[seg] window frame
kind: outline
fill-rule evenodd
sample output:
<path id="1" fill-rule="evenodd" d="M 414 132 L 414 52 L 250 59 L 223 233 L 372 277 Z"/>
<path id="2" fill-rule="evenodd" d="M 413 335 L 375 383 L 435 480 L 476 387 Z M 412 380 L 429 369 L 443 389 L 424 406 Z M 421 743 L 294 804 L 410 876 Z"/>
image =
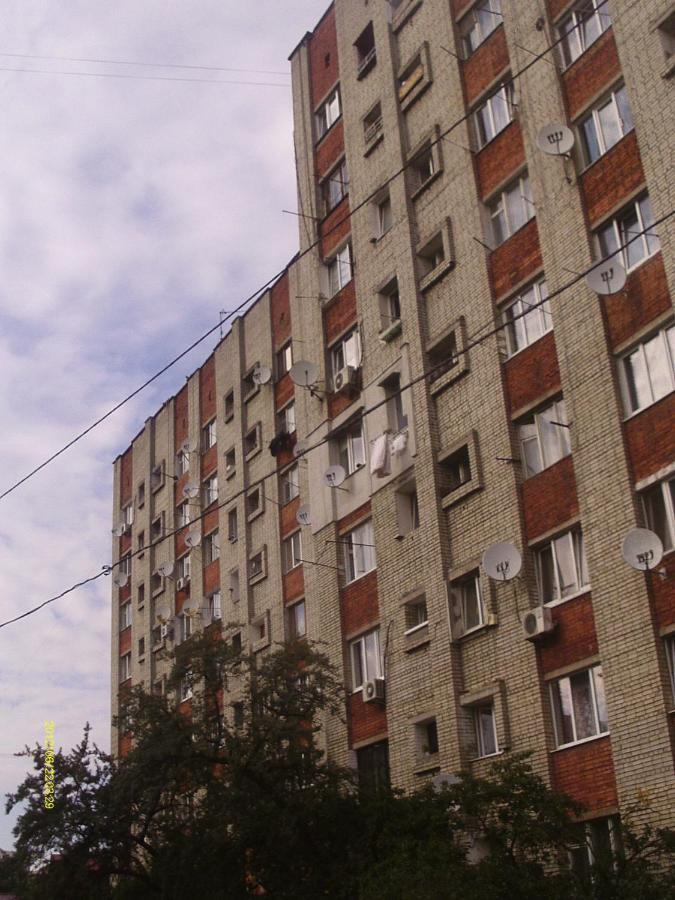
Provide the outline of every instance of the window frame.
<path id="1" fill-rule="evenodd" d="M 592 165 L 606 154 L 634 129 L 634 122 L 628 101 L 626 85 L 623 81 L 615 86 L 578 121 L 577 127 L 583 152 L 584 161 L 587 167 Z M 619 136 L 613 143 L 608 144 L 600 113 L 608 107 L 612 107 Z M 586 125 L 589 121 L 593 123 L 594 137 L 598 151 L 598 155 L 593 157 L 588 139 Z M 621 107 L 617 99 L 621 92 L 624 92 L 625 102 L 625 109 L 630 117 L 629 124 L 625 122 L 621 112 Z"/>
<path id="2" fill-rule="evenodd" d="M 499 747 L 497 732 L 496 714 L 494 698 L 490 698 L 471 706 L 476 752 L 476 759 L 483 759 L 498 755 L 502 752 Z M 494 743 L 494 750 L 489 750 L 488 746 L 485 741 L 485 737 L 482 726 L 482 721 L 481 717 L 488 709 L 490 713 L 490 720 L 492 728 L 492 736 Z"/>
<path id="3" fill-rule="evenodd" d="M 181 529 L 186 527 L 191 523 L 190 500 L 185 500 L 175 506 L 176 512 L 176 528 Z"/>
<path id="4" fill-rule="evenodd" d="M 342 115 L 340 88 L 338 83 L 314 111 L 315 142 L 317 143 L 323 139 Z M 337 106 L 336 111 L 331 108 L 336 101 Z"/>
<path id="5" fill-rule="evenodd" d="M 675 632 L 664 636 L 664 651 L 666 656 L 671 692 L 671 701 L 675 709 Z"/>
<path id="6" fill-rule="evenodd" d="M 621 264 L 627 273 L 633 272 L 661 250 L 660 239 L 657 235 L 649 233 L 653 225 L 654 217 L 650 198 L 648 193 L 643 193 L 625 206 L 617 213 L 594 231 L 594 239 L 599 260 L 611 260 L 616 258 Z M 628 251 L 630 246 L 638 243 L 637 239 L 627 246 L 623 246 L 632 230 L 625 225 L 634 215 L 637 220 L 637 231 L 632 235 L 640 234 L 639 245 L 643 252 L 639 259 L 629 265 Z M 602 243 L 607 241 L 604 236 L 610 232 L 612 237 L 612 242 L 617 249 L 612 252 L 604 252 Z M 648 214 L 648 221 L 645 226 L 645 210 Z M 624 240 L 624 231 L 626 236 Z"/>
<path id="7" fill-rule="evenodd" d="M 380 637 L 380 627 L 378 626 L 361 634 L 357 637 L 349 641 L 350 684 L 352 694 L 362 691 L 367 681 L 383 678 L 383 664 Z M 366 645 L 370 638 L 374 638 L 374 645 L 369 654 Z M 369 658 L 375 662 L 375 672 L 369 672 Z M 360 681 L 357 685 L 358 675 L 360 675 Z"/>
<path id="8" fill-rule="evenodd" d="M 486 203 L 490 222 L 490 228 L 495 249 L 504 243 L 536 217 L 536 210 L 532 198 L 531 184 L 527 170 L 526 170 L 509 182 Z M 511 222 L 512 209 L 508 198 L 516 191 L 525 213 L 522 223 L 517 225 Z M 501 215 L 503 219 L 504 225 L 501 238 L 494 223 L 499 220 Z"/>
<path id="9" fill-rule="evenodd" d="M 473 128 L 477 151 L 481 150 L 489 144 L 514 121 L 515 99 L 515 90 L 513 81 L 507 81 L 501 83 L 476 105 L 472 113 Z M 506 111 L 506 120 L 499 125 L 499 116 L 495 114 L 495 103 L 499 104 L 498 109 L 504 107 Z M 483 135 L 481 131 L 481 122 L 490 124 L 490 135 L 483 124 Z M 486 115 L 481 118 L 484 110 Z"/>
<path id="10" fill-rule="evenodd" d="M 213 622 L 222 620 L 222 597 L 221 590 L 217 589 L 210 594 L 208 598 L 208 609 L 210 622 Z"/>
<path id="11" fill-rule="evenodd" d="M 217 421 L 215 415 L 212 419 L 203 425 L 201 430 L 202 446 L 202 453 L 206 452 L 217 443 Z"/>
<path id="12" fill-rule="evenodd" d="M 404 636 L 412 635 L 425 627 L 429 624 L 428 606 L 425 594 L 420 594 L 405 603 L 404 607 L 405 625 Z M 417 621 L 418 615 L 412 615 L 412 610 L 423 608 L 423 621 Z M 416 624 L 409 624 L 414 621 Z"/>
<path id="13" fill-rule="evenodd" d="M 548 298 L 549 294 L 546 278 L 542 276 L 520 291 L 516 296 L 511 298 L 501 309 L 501 316 L 505 326 L 505 332 L 507 340 L 507 355 L 509 359 L 531 346 L 553 330 L 553 321 Z M 530 338 L 528 331 L 528 325 L 530 321 L 537 322 L 538 334 Z M 518 346 L 519 334 L 524 337 L 524 342 Z M 533 298 L 531 303 L 526 299 L 530 294 Z"/>
<path id="14" fill-rule="evenodd" d="M 286 623 L 288 638 L 291 640 L 298 640 L 306 637 L 307 633 L 306 606 L 305 599 L 302 598 L 286 606 Z M 298 630 L 298 611 L 302 606 L 302 630 Z"/>
<path id="15" fill-rule="evenodd" d="M 363 422 L 360 418 L 355 422 L 346 424 L 335 437 L 335 455 L 339 463 L 345 470 L 347 477 L 366 467 L 367 461 Z"/>
<path id="16" fill-rule="evenodd" d="M 671 322 L 646 336 L 630 350 L 621 356 L 619 362 L 620 381 L 626 418 L 634 416 L 668 396 L 675 388 L 675 323 Z M 664 365 L 668 373 L 671 385 L 670 390 L 658 396 L 654 396 L 654 366 L 650 369 L 650 361 L 647 354 L 646 347 L 658 339 L 661 344 L 660 365 Z M 650 397 L 649 401 L 643 404 L 640 403 L 634 377 L 629 375 L 629 360 L 638 356 L 643 382 L 649 387 Z M 633 404 L 634 398 L 638 405 Z"/>
<path id="17" fill-rule="evenodd" d="M 320 191 L 323 216 L 328 216 L 349 194 L 349 179 L 346 158 L 344 156 L 320 183 Z"/>
<path id="18" fill-rule="evenodd" d="M 612 25 L 611 17 L 606 11 L 598 12 L 598 6 L 601 0 L 585 0 L 582 2 L 576 3 L 573 8 L 560 18 L 555 26 L 557 36 L 559 41 L 561 62 L 564 70 L 568 68 L 586 52 Z M 585 28 L 586 23 L 592 19 L 598 23 L 598 32 L 592 40 L 588 41 Z M 592 14 L 583 19 L 579 13 L 582 5 L 592 4 L 593 10 Z M 572 26 L 563 31 L 563 27 L 568 23 Z M 574 40 L 575 48 L 571 46 L 571 40 Z"/>
<path id="19" fill-rule="evenodd" d="M 660 537 L 662 542 L 665 554 L 675 550 L 675 476 L 671 473 L 669 477 L 650 485 L 639 493 L 642 505 L 646 526 Z M 650 495 L 655 493 L 660 494 L 663 510 L 664 532 L 656 523 L 656 518 L 649 503 Z"/>
<path id="20" fill-rule="evenodd" d="M 287 434 L 292 434 L 297 430 L 296 413 L 296 407 L 295 400 L 292 399 L 276 412 L 277 422 L 277 428 L 279 432 L 283 431 Z"/>
<path id="21" fill-rule="evenodd" d="M 286 505 L 300 495 L 300 486 L 299 481 L 300 469 L 299 464 L 295 463 L 286 469 L 280 474 L 280 488 L 279 493 L 281 497 L 282 505 Z M 296 475 L 296 479 L 292 480 L 292 475 Z"/>
<path id="22" fill-rule="evenodd" d="M 302 554 L 302 533 L 300 528 L 291 534 L 283 538 L 282 543 L 282 568 L 283 574 L 288 574 L 303 563 Z"/>
<path id="23" fill-rule="evenodd" d="M 560 397 L 531 412 L 516 423 L 523 479 L 527 480 L 539 474 L 572 454 L 570 430 L 566 425 L 567 413 L 564 398 Z M 533 469 L 528 460 L 528 452 L 525 447 L 536 447 L 538 469 Z M 546 435 L 554 435 L 554 446 L 546 439 Z M 552 422 L 565 423 L 556 425 Z M 525 434 L 526 428 L 529 433 Z"/>
<path id="24" fill-rule="evenodd" d="M 218 486 L 218 476 L 217 472 L 213 472 L 205 478 L 202 483 L 202 496 L 203 506 L 205 509 L 213 503 L 217 502 L 219 497 Z"/>
<path id="25" fill-rule="evenodd" d="M 132 617 L 133 617 L 131 600 L 128 600 L 119 605 L 119 632 L 123 631 L 132 626 Z"/>
<path id="26" fill-rule="evenodd" d="M 374 529 L 372 519 L 367 519 L 357 525 L 349 531 L 341 535 L 341 542 L 344 548 L 345 584 L 351 584 L 358 580 L 377 568 L 377 559 L 375 549 Z M 361 565 L 358 564 L 360 554 Z"/>
<path id="27" fill-rule="evenodd" d="M 119 682 L 123 683 L 132 677 L 131 660 L 131 652 L 130 649 L 127 653 L 123 654 L 119 657 Z"/>
<path id="28" fill-rule="evenodd" d="M 469 59 L 498 27 L 503 24 L 503 17 L 500 0 L 477 0 L 462 18 L 459 24 L 459 28 L 464 60 Z M 484 29 L 480 18 L 475 15 L 479 6 L 483 11 L 488 13 L 490 17 L 487 22 L 494 21 L 494 25 L 486 30 Z M 476 33 L 478 38 L 476 42 L 471 39 L 471 35 Z M 472 23 L 470 28 L 466 28 L 469 23 Z"/>
<path id="29" fill-rule="evenodd" d="M 325 263 L 327 282 L 328 300 L 332 299 L 352 281 L 353 277 L 353 260 L 351 243 L 348 242 L 330 257 Z"/>
<path id="30" fill-rule="evenodd" d="M 581 529 L 577 527 L 563 532 L 551 538 L 535 549 L 535 568 L 539 598 L 542 605 L 548 607 L 552 607 L 568 601 L 589 591 L 591 586 L 588 570 L 584 539 Z M 557 545 L 565 539 L 567 543 L 569 556 L 573 563 L 575 575 L 575 585 L 570 593 L 564 595 L 561 587 L 562 579 L 559 558 L 560 551 Z M 548 600 L 544 596 L 544 569 L 543 556 L 544 552 L 549 552 L 551 561 L 551 582 L 555 592 L 554 596 Z"/>
<path id="31" fill-rule="evenodd" d="M 449 584 L 449 608 L 451 627 L 451 632 L 453 639 L 462 638 L 480 630 L 489 624 L 489 613 L 481 585 L 480 570 L 473 570 L 460 578 L 452 580 Z M 477 624 L 466 627 L 469 620 L 467 613 L 469 601 L 469 587 L 473 590 L 476 598 L 471 598 L 471 602 L 475 604 L 474 617 L 478 619 Z M 460 609 L 459 622 L 459 628 L 453 626 L 453 622 L 457 617 L 453 614 L 456 608 Z"/>
<path id="32" fill-rule="evenodd" d="M 220 540 L 219 529 L 215 529 L 204 536 L 203 543 L 204 565 L 209 565 L 220 558 Z"/>
<path id="33" fill-rule="evenodd" d="M 599 663 L 589 667 L 580 669 L 550 681 L 549 686 L 549 697 L 553 728 L 553 732 L 556 750 L 572 746 L 604 736 L 610 733 L 608 721 L 606 731 L 600 731 L 601 722 L 600 717 L 601 710 L 607 716 L 607 711 L 603 681 L 602 702 L 599 707 L 596 678 L 603 678 L 602 667 Z M 596 730 L 592 734 L 582 738 L 578 738 L 578 728 L 571 690 L 571 678 L 582 674 L 586 673 L 588 677 L 594 726 Z M 562 682 L 570 683 L 569 694 L 572 701 L 570 720 L 572 726 L 573 740 L 569 741 L 561 740 L 560 728 L 554 691 L 558 690 L 561 714 L 563 709 L 559 688 Z"/>

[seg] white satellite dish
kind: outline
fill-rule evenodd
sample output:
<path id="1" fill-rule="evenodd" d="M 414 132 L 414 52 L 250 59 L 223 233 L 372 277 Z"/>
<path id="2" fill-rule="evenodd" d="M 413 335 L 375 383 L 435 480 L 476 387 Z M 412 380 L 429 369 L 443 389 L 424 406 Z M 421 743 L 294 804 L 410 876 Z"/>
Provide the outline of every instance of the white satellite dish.
<path id="1" fill-rule="evenodd" d="M 663 545 L 661 539 L 653 531 L 643 528 L 634 528 L 629 531 L 622 542 L 622 557 L 633 569 L 645 571 L 652 569 L 659 565 L 663 556 Z"/>
<path id="2" fill-rule="evenodd" d="M 182 491 L 183 497 L 188 499 L 192 499 L 196 498 L 199 494 L 199 486 L 193 482 L 187 482 L 183 487 Z"/>
<path id="3" fill-rule="evenodd" d="M 560 123 L 552 123 L 539 130 L 536 140 L 538 148 L 548 155 L 563 156 L 568 154 L 574 145 L 575 138 L 574 133 L 570 128 Z"/>
<path id="4" fill-rule="evenodd" d="M 119 571 L 115 573 L 112 579 L 113 583 L 119 588 L 122 588 L 126 586 L 129 580 L 129 575 L 125 572 Z"/>
<path id="5" fill-rule="evenodd" d="M 251 374 L 251 378 L 254 384 L 259 386 L 267 383 L 271 380 L 272 374 L 271 369 L 268 367 L 260 364 L 255 366 Z"/>
<path id="6" fill-rule="evenodd" d="M 335 488 L 341 485 L 344 481 L 346 477 L 346 470 L 340 465 L 333 465 L 328 468 L 324 474 L 324 480 L 327 485 L 332 488 Z"/>
<path id="7" fill-rule="evenodd" d="M 507 543 L 495 543 L 489 546 L 482 555 L 482 567 L 489 577 L 496 581 L 508 581 L 518 575 L 522 566 L 522 558 L 520 552 L 514 544 L 506 542 Z"/>
<path id="8" fill-rule="evenodd" d="M 180 451 L 185 454 L 189 454 L 195 452 L 197 448 L 197 441 L 194 439 L 186 439 L 181 443 L 180 447 Z"/>
<path id="9" fill-rule="evenodd" d="M 303 505 L 298 508 L 296 515 L 296 521 L 301 525 L 311 525 L 311 514 L 310 509 L 308 505 Z"/>
<path id="10" fill-rule="evenodd" d="M 197 530 L 191 530 L 185 537 L 185 543 L 189 548 L 194 548 L 200 545 L 202 538 L 201 532 Z"/>
<path id="11" fill-rule="evenodd" d="M 159 574 L 163 577 L 169 577 L 172 575 L 174 568 L 174 561 L 168 561 L 163 563 L 159 566 L 157 570 Z"/>
<path id="12" fill-rule="evenodd" d="M 295 458 L 297 458 L 303 455 L 308 451 L 309 447 L 307 441 L 297 441 L 293 448 L 293 454 Z"/>
<path id="13" fill-rule="evenodd" d="M 289 371 L 291 379 L 297 386 L 308 387 L 312 386 L 316 383 L 318 376 L 318 366 L 314 363 L 304 360 L 300 360 L 293 365 Z"/>
<path id="14" fill-rule="evenodd" d="M 627 278 L 626 272 L 622 264 L 614 256 L 588 273 L 585 280 L 589 289 L 600 295 L 611 295 L 620 291 L 625 285 Z"/>
<path id="15" fill-rule="evenodd" d="M 126 529 L 125 523 L 119 523 L 113 530 L 113 534 L 117 537 L 121 537 L 124 533 Z"/>
<path id="16" fill-rule="evenodd" d="M 445 787 L 450 787 L 460 782 L 462 780 L 456 774 L 439 772 L 432 778 L 431 782 L 434 792 L 438 793 Z"/>

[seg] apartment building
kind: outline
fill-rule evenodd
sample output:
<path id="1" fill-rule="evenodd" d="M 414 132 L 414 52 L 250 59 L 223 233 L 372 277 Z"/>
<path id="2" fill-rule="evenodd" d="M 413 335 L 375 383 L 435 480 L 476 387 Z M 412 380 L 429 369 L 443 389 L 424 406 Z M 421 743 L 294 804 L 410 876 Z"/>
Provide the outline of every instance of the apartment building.
<path id="1" fill-rule="evenodd" d="M 387 782 L 409 790 L 462 768 L 483 774 L 497 754 L 531 750 L 535 767 L 554 787 L 584 802 L 591 840 L 611 841 L 615 819 L 646 791 L 654 823 L 675 825 L 675 329 L 672 304 L 675 189 L 669 165 L 675 62 L 675 7 L 670 0 L 518 0 L 336 0 L 291 54 L 299 212 L 299 252 L 277 283 L 240 316 L 206 362 L 145 426 L 115 463 L 113 557 L 124 574 L 112 591 L 113 712 L 120 686 L 138 682 L 163 691 L 166 664 L 159 650 L 226 621 L 223 638 L 258 653 L 293 635 L 323 640 L 349 688 L 344 721 L 326 719 L 323 734 L 329 757 L 357 768 L 363 783 Z M 665 554 L 657 567 L 639 572 L 624 560 L 623 539 L 638 526 L 658 534 Z M 582 276 L 605 257 L 627 278 L 620 290 Z M 483 558 L 488 547 L 506 542 L 516 548 L 522 568 L 511 550 L 501 551 L 502 580 Z M 113 733 L 113 747 L 122 754 L 129 737 Z M 231 697 L 223 712 L 235 716 L 237 698 Z M 176 701 L 190 703 L 188 684 Z"/>

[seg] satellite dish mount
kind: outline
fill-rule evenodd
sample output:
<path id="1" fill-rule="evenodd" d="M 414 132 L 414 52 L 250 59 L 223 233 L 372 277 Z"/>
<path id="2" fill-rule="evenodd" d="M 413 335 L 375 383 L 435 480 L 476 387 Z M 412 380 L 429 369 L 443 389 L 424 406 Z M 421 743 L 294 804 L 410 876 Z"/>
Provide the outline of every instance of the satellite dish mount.
<path id="1" fill-rule="evenodd" d="M 487 575 L 494 581 L 504 582 L 514 579 L 519 573 L 522 566 L 522 557 L 516 546 L 511 543 L 494 543 L 487 548 L 482 557 L 482 566 Z"/>

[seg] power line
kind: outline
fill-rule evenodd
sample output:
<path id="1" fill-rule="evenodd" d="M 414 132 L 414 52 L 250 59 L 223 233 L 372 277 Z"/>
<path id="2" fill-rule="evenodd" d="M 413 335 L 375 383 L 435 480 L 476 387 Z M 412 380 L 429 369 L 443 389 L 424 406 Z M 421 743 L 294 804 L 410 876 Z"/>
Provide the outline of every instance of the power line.
<path id="1" fill-rule="evenodd" d="M 191 349 L 195 347 L 220 326 L 215 326 L 194 342 L 190 348 L 166 366 L 158 373 L 147 381 L 139 388 L 118 404 L 108 413 L 94 423 L 28 474 L 0 494 L 1 500 L 63 453 L 114 412 L 139 393 L 154 380 L 166 371 Z M 336 222 L 303 250 L 299 251 L 293 258 L 294 263 L 311 252 L 329 235 L 339 228 L 356 213 L 381 193 L 382 188 L 388 185 L 403 173 L 413 163 L 413 157 L 382 184 Z M 559 44 L 566 36 L 562 36 L 554 42 L 510 78 L 504 79 L 503 84 L 511 83 L 521 76 Z M 430 147 L 436 145 L 462 123 L 468 120 L 474 114 L 468 111 L 430 143 Z M 287 270 L 284 268 L 239 306 L 235 312 L 263 291 Z M 598 9 L 606 4 L 609 0 L 601 0 L 597 7 Z"/>
<path id="2" fill-rule="evenodd" d="M 103 78 L 114 79 L 155 81 L 188 82 L 214 84 L 243 85 L 254 86 L 267 86 L 290 89 L 290 83 L 273 83 L 269 82 L 197 78 L 189 78 L 173 76 L 160 76 L 138 75 L 126 73 L 83 72 L 60 70 L 43 70 L 27 68 L 0 67 L 0 72 L 23 73 Z"/>
<path id="3" fill-rule="evenodd" d="M 156 547 L 164 541 L 182 532 L 188 527 L 228 505 L 268 479 L 279 475 L 279 467 L 275 468 L 225 499 L 196 516 L 186 525 L 180 526 L 162 536 L 155 541 L 125 556 L 110 566 L 104 566 L 101 572 L 83 580 L 42 603 L 11 619 L 0 623 L 0 629 L 23 619 L 37 612 L 49 604 L 113 571 L 121 565 L 124 559 L 131 559 Z M 560 295 L 580 282 L 591 272 L 605 263 L 605 259 L 595 262 L 584 271 L 576 275 L 569 281 L 536 303 L 530 305 L 527 310 L 513 316 L 509 322 L 503 322 L 473 339 L 469 337 L 464 347 L 453 352 L 451 359 L 457 359 L 505 329 L 514 321 L 523 318 L 555 297 Z M 436 371 L 447 365 L 448 359 L 444 359 L 414 378 L 393 393 L 399 395 L 427 378 Z M 362 410 L 349 421 L 351 422 L 362 421 L 365 417 L 390 403 L 391 394 L 367 408 Z M 303 457 L 332 439 L 327 435 L 304 450 L 297 458 Z M 647 233 L 648 229 L 644 229 L 618 247 L 613 256 Z M 653 228 L 675 215 L 675 208 L 648 226 Z"/>

